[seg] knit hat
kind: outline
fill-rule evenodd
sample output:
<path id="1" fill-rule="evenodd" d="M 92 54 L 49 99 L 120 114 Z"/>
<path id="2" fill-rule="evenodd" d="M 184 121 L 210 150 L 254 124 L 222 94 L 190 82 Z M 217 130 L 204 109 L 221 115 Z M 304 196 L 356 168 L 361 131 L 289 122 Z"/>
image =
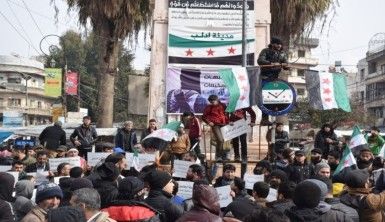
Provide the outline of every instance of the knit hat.
<path id="1" fill-rule="evenodd" d="M 301 155 L 305 156 L 305 152 L 302 150 L 299 150 L 295 151 L 295 156 L 300 155 Z"/>
<path id="2" fill-rule="evenodd" d="M 84 214 L 82 210 L 78 208 L 68 206 L 64 206 L 64 207 L 57 208 L 55 209 L 50 209 L 52 210 L 48 211 L 47 216 L 48 222 L 59 222 L 57 221 L 64 222 L 85 222 L 87 221 Z"/>
<path id="3" fill-rule="evenodd" d="M 282 46 L 282 42 L 281 39 L 280 39 L 276 37 L 272 37 L 271 42 L 269 43 L 274 44 L 281 44 Z"/>
<path id="4" fill-rule="evenodd" d="M 304 180 L 307 181 L 311 182 L 315 184 L 319 187 L 321 192 L 320 195 L 321 200 L 324 200 L 325 199 L 328 192 L 327 186 L 324 182 L 317 179 L 308 179 Z"/>
<path id="5" fill-rule="evenodd" d="M 57 185 L 54 183 L 44 183 L 46 184 L 42 184 L 37 187 L 36 198 L 36 203 L 39 203 L 44 200 L 49 198 L 56 197 L 60 198 L 61 199 L 63 198 L 63 194 L 61 188 Z"/>
<path id="6" fill-rule="evenodd" d="M 123 194 L 132 198 L 140 191 L 143 189 L 144 189 L 144 182 L 136 177 L 130 176 L 127 177 L 119 181 L 119 185 L 118 187 L 119 193 Z"/>
<path id="7" fill-rule="evenodd" d="M 171 181 L 172 177 L 170 174 L 164 171 L 154 170 L 156 171 L 152 171 L 148 174 L 147 175 L 145 179 L 149 184 L 150 188 L 154 190 L 161 190 Z"/>
<path id="8" fill-rule="evenodd" d="M 70 186 L 70 190 L 73 191 L 83 188 L 93 188 L 93 185 L 91 181 L 85 178 L 77 178 L 73 179 Z"/>
<path id="9" fill-rule="evenodd" d="M 321 163 L 316 164 L 314 170 L 316 175 L 317 174 L 318 174 L 320 170 L 324 168 L 329 168 L 330 170 L 330 167 L 327 163 L 323 162 L 319 162 Z"/>
<path id="10" fill-rule="evenodd" d="M 60 145 L 57 149 L 57 151 L 67 152 L 67 146 L 63 145 Z"/>
<path id="11" fill-rule="evenodd" d="M 322 150 L 318 148 L 313 148 L 315 149 L 311 150 L 311 153 L 317 153 L 322 155 L 323 154 Z"/>
<path id="12" fill-rule="evenodd" d="M 319 187 L 314 183 L 309 181 L 303 181 L 297 185 L 294 192 L 293 201 L 297 207 L 302 208 L 313 208 L 317 207 L 320 201 L 321 191 Z"/>
<path id="13" fill-rule="evenodd" d="M 97 168 L 98 175 L 99 174 L 101 178 L 102 179 L 108 181 L 115 181 L 118 177 L 120 175 L 120 171 L 119 170 L 115 165 L 114 163 L 110 162 L 106 162 Z"/>
<path id="14" fill-rule="evenodd" d="M 369 178 L 369 174 L 367 170 L 352 170 L 347 173 L 345 181 L 347 186 L 351 188 L 364 188 L 366 183 L 367 182 Z"/>
<path id="15" fill-rule="evenodd" d="M 284 182 L 288 180 L 287 174 L 283 171 L 279 169 L 275 169 L 277 170 L 273 170 L 270 175 L 270 177 L 275 177 L 280 179 L 282 183 L 283 182 Z"/>

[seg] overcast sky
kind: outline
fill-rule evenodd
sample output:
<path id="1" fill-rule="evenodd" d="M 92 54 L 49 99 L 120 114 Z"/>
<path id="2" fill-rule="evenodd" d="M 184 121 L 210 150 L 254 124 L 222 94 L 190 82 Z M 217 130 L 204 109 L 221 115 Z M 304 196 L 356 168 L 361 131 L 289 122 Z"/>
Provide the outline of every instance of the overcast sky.
<path id="1" fill-rule="evenodd" d="M 379 32 L 385 32 L 385 13 L 383 13 L 385 6 L 385 0 L 339 0 L 340 6 L 337 10 L 337 14 L 333 19 L 330 28 L 326 28 L 323 33 L 315 32 L 312 35 L 320 39 L 320 45 L 317 49 L 313 50 L 313 57 L 319 58 L 320 62 L 318 69 L 325 69 L 336 60 L 341 60 L 346 69 L 351 70 L 355 70 L 355 66 L 358 60 L 365 57 L 369 41 L 372 36 Z M 0 41 L 0 55 L 6 55 L 17 54 L 24 57 L 29 57 L 40 53 L 39 44 L 43 36 L 50 34 L 62 35 L 66 30 L 71 29 L 84 32 L 84 28 L 80 29 L 77 20 L 76 12 L 67 12 L 66 4 L 60 0 L 56 0 L 59 10 L 59 18 L 56 24 L 54 18 L 55 12 L 50 0 L 0 0 L 0 26 L 1 30 Z M 136 47 L 134 65 L 136 69 L 143 69 L 149 63 L 150 55 L 144 48 L 143 43 Z M 57 37 L 49 37 L 42 44 L 43 51 L 47 52 L 47 48 L 48 44 L 57 44 L 58 40 Z M 10 23 L 19 31 L 19 35 L 15 30 L 9 23 Z"/>

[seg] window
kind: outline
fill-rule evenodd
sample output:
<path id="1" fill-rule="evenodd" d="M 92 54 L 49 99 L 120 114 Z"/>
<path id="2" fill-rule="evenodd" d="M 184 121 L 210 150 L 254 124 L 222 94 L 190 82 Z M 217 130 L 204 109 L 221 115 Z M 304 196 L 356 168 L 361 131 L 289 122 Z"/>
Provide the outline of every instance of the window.
<path id="1" fill-rule="evenodd" d="M 297 72 L 297 76 L 300 77 L 304 77 L 305 75 L 305 70 L 301 69 L 298 69 Z"/>
<path id="2" fill-rule="evenodd" d="M 42 108 L 42 102 L 40 101 L 38 101 L 38 108 Z"/>
<path id="3" fill-rule="evenodd" d="M 0 98 L 0 107 L 3 107 L 4 105 L 4 99 L 2 98 Z"/>
<path id="4" fill-rule="evenodd" d="M 12 106 L 10 107 L 14 106 L 13 107 L 17 106 L 21 106 L 21 99 L 9 98 L 8 101 L 8 106 Z"/>
<path id="5" fill-rule="evenodd" d="M 360 94 L 360 101 L 363 102 L 364 100 L 364 91 L 361 91 Z"/>
<path id="6" fill-rule="evenodd" d="M 8 83 L 20 84 L 21 82 L 21 78 L 15 77 L 9 77 L 8 79 Z"/>
<path id="7" fill-rule="evenodd" d="M 369 68 L 368 73 L 371 74 L 375 74 L 377 71 L 377 63 L 376 62 L 372 62 L 368 64 L 368 70 Z"/>
<path id="8" fill-rule="evenodd" d="M 361 69 L 360 72 L 360 79 L 361 81 L 364 80 L 365 74 L 365 69 Z"/>
<path id="9" fill-rule="evenodd" d="M 301 88 L 298 88 L 297 91 L 297 95 L 300 96 L 304 96 L 305 94 L 305 89 Z"/>
<path id="10" fill-rule="evenodd" d="M 385 64 L 382 64 L 381 67 L 381 74 L 385 74 Z"/>
<path id="11" fill-rule="evenodd" d="M 304 57 L 305 57 L 305 50 L 298 50 L 297 54 L 298 52 L 298 57 L 301 57 L 299 58 Z"/>

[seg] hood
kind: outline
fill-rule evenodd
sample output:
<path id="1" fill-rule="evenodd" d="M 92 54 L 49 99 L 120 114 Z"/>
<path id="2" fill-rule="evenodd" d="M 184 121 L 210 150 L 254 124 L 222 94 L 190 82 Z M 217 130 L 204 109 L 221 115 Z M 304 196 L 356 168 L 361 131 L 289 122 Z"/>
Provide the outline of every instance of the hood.
<path id="1" fill-rule="evenodd" d="M 0 199 L 3 200 L 10 202 L 13 202 L 14 198 L 12 196 L 13 189 L 15 180 L 13 176 L 10 174 L 4 172 L 0 172 Z"/>
<path id="2" fill-rule="evenodd" d="M 201 184 L 203 185 L 198 185 L 194 186 L 193 191 L 193 196 L 192 198 L 195 206 L 201 207 L 206 209 L 210 212 L 216 215 L 220 215 L 219 195 L 218 194 L 216 190 L 212 187 L 208 185 L 205 185 Z"/>
<path id="3" fill-rule="evenodd" d="M 330 205 L 327 203 L 323 201 L 320 201 L 319 205 L 315 208 L 316 210 L 322 214 L 324 214 L 331 210 L 331 205 Z"/>
<path id="4" fill-rule="evenodd" d="M 321 222 L 322 220 L 319 213 L 314 209 L 305 208 L 301 208 L 301 209 L 294 206 L 285 212 L 288 217 L 289 217 L 291 221 L 300 222 Z"/>
<path id="5" fill-rule="evenodd" d="M 360 203 L 362 198 L 361 195 L 356 195 L 348 193 L 346 193 L 341 196 L 340 197 L 340 202 L 353 208 L 358 209 L 360 207 Z"/>
<path id="6" fill-rule="evenodd" d="M 33 193 L 34 187 L 34 183 L 32 181 L 28 180 L 21 180 L 16 183 L 15 188 L 16 196 L 21 196 L 25 197 L 29 199 L 31 199 Z"/>

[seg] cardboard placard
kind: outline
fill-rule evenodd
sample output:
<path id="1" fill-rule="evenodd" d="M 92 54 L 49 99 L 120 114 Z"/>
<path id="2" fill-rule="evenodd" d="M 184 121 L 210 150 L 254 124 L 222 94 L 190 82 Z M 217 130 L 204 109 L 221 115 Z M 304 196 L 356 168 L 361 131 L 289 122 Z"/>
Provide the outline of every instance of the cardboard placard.
<path id="1" fill-rule="evenodd" d="M 68 163 L 73 167 L 78 166 L 76 167 L 80 167 L 81 165 L 80 161 L 80 157 L 70 157 L 68 158 L 57 158 L 49 159 L 49 164 L 51 171 L 55 172 L 57 171 L 57 167 L 62 163 Z"/>
<path id="2" fill-rule="evenodd" d="M 49 172 L 47 171 L 43 171 L 41 172 L 27 173 L 27 175 L 32 176 L 35 178 L 35 183 L 37 186 L 43 183 L 49 182 L 48 177 L 49 176 Z"/>
<path id="3" fill-rule="evenodd" d="M 190 199 L 192 198 L 193 186 L 194 182 L 186 181 L 178 181 L 179 186 L 178 189 L 178 195 L 185 199 Z"/>
<path id="4" fill-rule="evenodd" d="M 278 194 L 276 189 L 270 188 L 269 193 L 266 199 L 268 201 L 266 202 L 271 202 L 277 200 L 277 198 Z"/>
<path id="5" fill-rule="evenodd" d="M 252 190 L 254 186 L 255 183 L 258 182 L 262 181 L 263 183 L 264 179 L 264 175 L 263 174 L 259 175 L 249 174 L 245 174 L 244 177 L 245 185 L 246 189 L 248 189 Z"/>
<path id="6" fill-rule="evenodd" d="M 107 158 L 111 153 L 99 152 L 88 152 L 87 157 L 87 164 L 92 167 L 98 165 L 96 164 L 103 160 Z"/>
<path id="7" fill-rule="evenodd" d="M 154 162 L 155 162 L 155 154 L 138 154 L 138 163 L 139 165 L 137 166 L 138 170 L 141 170 L 143 167 L 148 165 Z M 126 153 L 126 158 L 128 163 L 128 167 L 135 167 L 134 159 L 133 155 L 135 155 L 132 153 Z"/>
<path id="8" fill-rule="evenodd" d="M 174 177 L 181 178 L 186 178 L 187 173 L 190 166 L 194 164 L 194 162 L 179 160 L 174 160 L 174 167 L 173 171 L 174 171 L 172 176 Z"/>
<path id="9" fill-rule="evenodd" d="M 12 169 L 12 165 L 0 165 L 0 172 L 6 172 Z"/>
<path id="10" fill-rule="evenodd" d="M 228 141 L 234 138 L 247 133 L 249 125 L 248 124 L 244 118 L 233 123 L 233 125 L 228 125 L 221 127 L 221 131 L 224 141 Z"/>
<path id="11" fill-rule="evenodd" d="M 230 195 L 231 191 L 230 185 L 226 185 L 228 186 L 217 187 L 216 189 L 219 196 L 219 201 L 221 209 L 222 208 L 227 207 L 232 201 L 232 196 Z"/>

